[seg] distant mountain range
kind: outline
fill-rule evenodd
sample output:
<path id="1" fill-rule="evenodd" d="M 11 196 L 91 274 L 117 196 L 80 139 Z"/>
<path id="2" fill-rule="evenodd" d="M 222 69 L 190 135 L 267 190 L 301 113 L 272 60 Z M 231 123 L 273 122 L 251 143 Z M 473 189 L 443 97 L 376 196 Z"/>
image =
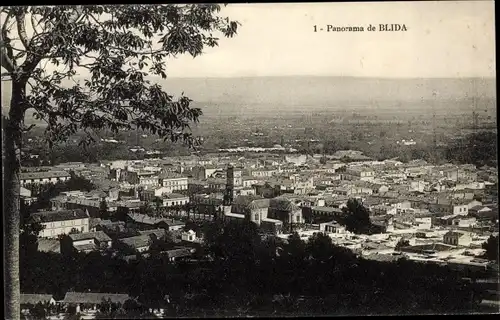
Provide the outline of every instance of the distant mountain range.
<path id="1" fill-rule="evenodd" d="M 203 108 L 205 114 L 213 116 L 220 114 L 241 114 L 243 110 L 250 110 L 252 114 L 266 114 L 281 111 L 294 112 L 298 110 L 311 109 L 326 109 L 339 110 L 362 105 L 373 108 L 377 108 L 379 103 L 391 102 L 399 108 L 404 108 L 404 102 L 416 102 L 432 100 L 434 91 L 438 101 L 450 100 L 461 101 L 475 97 L 496 101 L 496 78 L 438 78 L 416 79 L 391 79 L 375 78 L 294 76 L 292 77 L 259 77 L 237 78 L 171 78 L 165 79 L 157 78 L 151 79 L 163 86 L 164 90 L 176 96 L 183 92 L 195 101 L 195 105 Z M 8 83 L 3 82 L 2 99 L 2 112 L 4 112 L 10 98 L 5 92 L 10 92 Z M 32 119 L 26 121 L 31 123 Z"/>

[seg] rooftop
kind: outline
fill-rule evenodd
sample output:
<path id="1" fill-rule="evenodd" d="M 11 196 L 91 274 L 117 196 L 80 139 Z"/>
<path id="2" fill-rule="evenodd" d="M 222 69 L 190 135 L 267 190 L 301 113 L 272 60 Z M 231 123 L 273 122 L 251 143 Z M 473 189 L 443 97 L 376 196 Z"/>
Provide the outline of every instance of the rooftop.
<path id="1" fill-rule="evenodd" d="M 80 209 L 76 209 L 72 210 L 65 210 L 55 211 L 37 212 L 30 215 L 37 221 L 42 222 L 48 222 L 63 221 L 79 219 L 89 218 L 88 213 Z"/>
<path id="2" fill-rule="evenodd" d="M 105 232 L 101 231 L 97 231 L 95 232 L 80 233 L 70 234 L 69 237 L 74 241 L 78 241 L 90 239 L 95 239 L 99 241 L 111 241 L 111 239 Z"/>
<path id="3" fill-rule="evenodd" d="M 20 304 L 31 304 L 35 305 L 40 302 L 41 303 L 45 303 L 50 302 L 53 298 L 53 296 L 49 294 L 31 294 L 21 293 L 20 296 Z"/>
<path id="4" fill-rule="evenodd" d="M 130 299 L 128 294 L 104 293 L 77 292 L 67 292 L 62 302 L 65 303 L 74 303 L 72 304 L 80 303 L 99 304 L 103 302 L 109 300 L 114 303 L 118 303 L 123 304 L 126 300 Z"/>
<path id="5" fill-rule="evenodd" d="M 21 172 L 20 175 L 20 180 L 36 179 L 51 178 L 66 177 L 70 177 L 69 173 L 65 171 L 46 171 L 42 172 Z"/>

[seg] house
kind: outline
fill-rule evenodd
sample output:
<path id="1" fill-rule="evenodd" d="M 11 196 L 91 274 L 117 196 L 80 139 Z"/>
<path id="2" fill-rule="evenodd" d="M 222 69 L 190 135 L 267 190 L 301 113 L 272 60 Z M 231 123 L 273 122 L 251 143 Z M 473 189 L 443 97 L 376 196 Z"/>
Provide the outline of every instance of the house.
<path id="1" fill-rule="evenodd" d="M 204 180 L 210 177 L 216 172 L 220 169 L 216 166 L 211 164 L 208 164 L 204 165 L 194 166 L 191 171 L 194 178 L 200 180 Z"/>
<path id="2" fill-rule="evenodd" d="M 192 256 L 192 253 L 193 249 L 185 248 L 176 248 L 178 249 L 167 250 L 165 253 L 168 259 L 168 260 L 173 262 L 180 259 L 185 258 Z"/>
<path id="3" fill-rule="evenodd" d="M 467 215 L 469 210 L 468 206 L 467 201 L 455 201 L 447 199 L 438 199 L 437 202 L 430 205 L 430 209 L 432 212 L 439 213 L 461 215 Z"/>
<path id="4" fill-rule="evenodd" d="M 272 167 L 268 168 L 256 169 L 251 172 L 251 176 L 254 177 L 271 177 L 279 173 L 279 171 L 277 168 L 273 168 Z"/>
<path id="5" fill-rule="evenodd" d="M 29 314 L 30 308 L 38 304 L 41 304 L 46 307 L 46 312 L 49 306 L 53 306 L 57 303 L 56 302 L 52 295 L 48 294 L 33 294 L 21 293 L 20 296 L 20 303 L 21 313 L 27 315 L 25 314 Z"/>
<path id="6" fill-rule="evenodd" d="M 46 238 L 57 238 L 59 235 L 68 234 L 74 229 L 80 232 L 89 232 L 89 221 L 90 217 L 87 211 L 79 209 L 71 210 L 50 211 L 33 213 L 31 216 L 35 221 L 41 223 L 45 228 L 40 232 L 39 237 Z"/>
<path id="7" fill-rule="evenodd" d="M 339 216 L 343 214 L 343 213 L 342 209 L 338 208 L 330 207 L 325 207 L 313 206 L 315 207 L 311 207 L 312 215 L 315 216 Z"/>
<path id="8" fill-rule="evenodd" d="M 345 174 L 342 174 L 342 180 L 361 180 L 368 181 L 373 180 L 375 174 L 373 169 L 367 167 L 359 166 L 354 166 L 347 168 Z"/>
<path id="9" fill-rule="evenodd" d="M 147 251 L 148 251 L 152 242 L 152 239 L 150 234 L 143 234 L 141 235 L 124 238 L 117 240 L 118 243 L 136 251 L 140 253 Z"/>
<path id="10" fill-rule="evenodd" d="M 343 226 L 334 221 L 330 221 L 332 222 L 320 223 L 319 228 L 320 226 L 320 231 L 326 233 L 342 234 L 346 233 L 346 228 Z"/>
<path id="11" fill-rule="evenodd" d="M 492 209 L 486 206 L 480 205 L 476 206 L 475 206 L 469 209 L 469 215 L 473 217 L 480 218 L 485 216 L 489 216 L 489 215 L 492 211 Z"/>
<path id="12" fill-rule="evenodd" d="M 475 217 L 468 217 L 470 218 L 463 217 L 459 217 L 452 220 L 452 225 L 459 226 L 457 227 L 470 228 L 474 227 L 477 225 L 477 221 Z"/>
<path id="13" fill-rule="evenodd" d="M 52 295 L 48 294 L 33 294 L 21 293 L 20 296 L 20 302 L 21 306 L 26 305 L 35 305 L 39 303 L 55 305 L 56 303 Z"/>
<path id="14" fill-rule="evenodd" d="M 127 221 L 132 223 L 142 230 L 147 229 L 157 228 L 161 228 L 168 229 L 167 219 L 163 218 L 158 218 L 138 213 L 128 213 L 127 216 Z"/>
<path id="15" fill-rule="evenodd" d="M 159 178 L 156 172 L 146 171 L 129 171 L 127 174 L 127 180 L 130 184 L 139 185 L 150 187 L 155 187 L 159 185 Z"/>
<path id="16" fill-rule="evenodd" d="M 414 224 L 420 229 L 431 229 L 432 225 L 432 217 L 416 217 L 414 221 Z"/>
<path id="17" fill-rule="evenodd" d="M 181 237 L 182 241 L 193 242 L 197 242 L 196 232 L 192 230 L 187 230 L 189 231 L 182 232 Z"/>
<path id="18" fill-rule="evenodd" d="M 375 216 L 392 215 L 396 215 L 398 210 L 396 207 L 384 205 L 379 205 L 375 206 L 372 206 L 370 210 L 371 213 Z"/>
<path id="19" fill-rule="evenodd" d="M 88 310 L 97 310 L 99 306 L 105 302 L 110 302 L 116 304 L 123 305 L 126 301 L 131 299 L 128 294 L 104 293 L 80 292 L 67 292 L 64 298 L 60 303 L 67 308 L 71 307 L 75 307 L 77 313 Z"/>
<path id="20" fill-rule="evenodd" d="M 23 187 L 20 187 L 20 197 L 21 199 L 26 205 L 30 205 L 36 201 L 37 201 L 37 197 L 32 197 L 32 191 Z"/>
<path id="21" fill-rule="evenodd" d="M 112 239 L 108 235 L 102 231 L 95 231 L 97 232 L 77 233 L 68 235 L 71 238 L 73 247 L 78 251 L 87 252 L 102 250 L 109 248 L 111 248 Z"/>
<path id="22" fill-rule="evenodd" d="M 188 190 L 188 178 L 176 173 L 170 172 L 165 172 L 160 175 L 159 178 L 161 186 L 170 188 L 172 190 L 169 193 L 176 191 Z"/>
<path id="23" fill-rule="evenodd" d="M 57 171 L 49 170 L 51 171 L 31 172 L 20 172 L 20 183 L 22 187 L 28 184 L 44 184 L 61 182 L 69 180 L 71 176 L 68 172 L 64 171 Z"/>
<path id="24" fill-rule="evenodd" d="M 178 193 L 166 193 L 168 194 L 163 194 L 162 199 L 164 208 L 165 207 L 182 206 L 188 204 L 190 200 L 189 201 L 189 197 Z"/>
<path id="25" fill-rule="evenodd" d="M 468 232 L 461 231 L 457 230 L 453 231 L 450 231 L 445 234 L 443 238 L 443 241 L 445 244 L 457 246 L 466 246 L 466 247 L 470 245 L 472 241 L 472 237 L 470 233 Z"/>
<path id="26" fill-rule="evenodd" d="M 167 221 L 168 230 L 171 231 L 175 231 L 183 229 L 185 227 L 185 223 L 181 221 L 179 221 L 172 219 L 171 221 Z"/>

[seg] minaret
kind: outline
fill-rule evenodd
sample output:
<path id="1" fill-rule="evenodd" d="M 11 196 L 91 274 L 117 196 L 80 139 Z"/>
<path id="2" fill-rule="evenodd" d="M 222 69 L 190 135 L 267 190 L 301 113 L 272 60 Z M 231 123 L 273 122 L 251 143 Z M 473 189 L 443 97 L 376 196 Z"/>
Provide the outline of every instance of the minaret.
<path id="1" fill-rule="evenodd" d="M 226 186 L 224 198 L 224 205 L 229 207 L 232 203 L 234 199 L 234 168 L 232 165 L 228 165 L 226 175 Z"/>

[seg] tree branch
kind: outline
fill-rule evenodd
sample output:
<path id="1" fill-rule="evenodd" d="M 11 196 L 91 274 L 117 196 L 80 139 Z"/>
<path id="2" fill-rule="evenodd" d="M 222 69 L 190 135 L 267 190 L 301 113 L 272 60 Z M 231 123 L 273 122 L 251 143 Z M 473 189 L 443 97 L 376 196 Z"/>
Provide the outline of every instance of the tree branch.
<path id="1" fill-rule="evenodd" d="M 15 71 L 16 67 L 15 60 L 13 60 L 13 56 L 12 47 L 10 43 L 10 40 L 8 36 L 7 25 L 9 21 L 13 15 L 9 11 L 5 20 L 2 26 L 0 37 L 1 45 L 1 66 L 7 70 L 11 74 Z"/>
<path id="2" fill-rule="evenodd" d="M 25 19 L 25 14 L 24 12 L 20 12 L 15 15 L 15 16 L 17 27 L 17 29 L 20 40 L 27 51 L 29 48 L 29 44 L 30 40 L 29 40 L 26 32 Z"/>

